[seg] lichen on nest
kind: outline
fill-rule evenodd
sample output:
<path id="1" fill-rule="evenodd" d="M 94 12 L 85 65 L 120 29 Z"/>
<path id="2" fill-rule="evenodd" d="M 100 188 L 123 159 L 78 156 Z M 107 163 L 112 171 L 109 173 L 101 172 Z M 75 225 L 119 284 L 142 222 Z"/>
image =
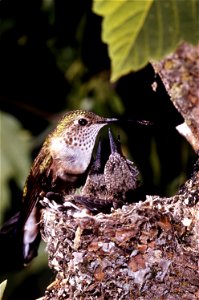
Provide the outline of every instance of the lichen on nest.
<path id="1" fill-rule="evenodd" d="M 161 198 L 157 196 L 148 196 L 146 201 L 123 206 L 122 208 L 112 210 L 110 214 L 99 213 L 94 215 L 88 210 L 73 203 L 71 196 L 67 206 L 47 204 L 46 208 L 42 212 L 41 230 L 42 236 L 47 245 L 47 250 L 49 258 L 49 265 L 56 273 L 56 279 L 47 289 L 43 299 L 143 299 L 198 299 L 198 285 L 199 279 L 197 265 L 199 249 L 198 241 L 198 221 L 196 212 L 198 211 L 198 193 L 199 179 L 198 170 L 194 171 L 193 177 L 184 185 L 176 196 L 169 198 Z"/>

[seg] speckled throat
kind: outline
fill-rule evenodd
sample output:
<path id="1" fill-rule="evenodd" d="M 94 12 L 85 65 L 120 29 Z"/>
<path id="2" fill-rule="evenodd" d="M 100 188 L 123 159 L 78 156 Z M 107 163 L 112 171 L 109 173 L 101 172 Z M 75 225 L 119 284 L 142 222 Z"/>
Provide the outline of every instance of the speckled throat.
<path id="1" fill-rule="evenodd" d="M 117 122 L 118 120 L 114 118 L 107 118 L 101 117 L 90 112 L 77 111 L 72 113 L 72 115 L 68 114 L 62 119 L 59 126 L 55 130 L 52 134 L 48 143 L 50 153 L 53 158 L 54 172 L 62 177 L 60 173 L 60 169 L 62 173 L 66 172 L 72 174 L 82 174 L 87 168 L 90 162 L 93 150 L 95 144 L 96 138 L 101 128 L 107 124 Z M 60 168 L 60 163 L 63 166 Z"/>

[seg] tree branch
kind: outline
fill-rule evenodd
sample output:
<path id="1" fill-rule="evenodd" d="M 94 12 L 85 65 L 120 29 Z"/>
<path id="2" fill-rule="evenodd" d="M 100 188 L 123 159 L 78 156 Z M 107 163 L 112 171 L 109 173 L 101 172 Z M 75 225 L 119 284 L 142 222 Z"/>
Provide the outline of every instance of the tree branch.
<path id="1" fill-rule="evenodd" d="M 188 141 L 192 146 L 196 153 L 199 151 L 199 91 L 198 87 L 199 73 L 199 46 L 195 47 L 184 43 L 178 48 L 176 52 L 168 56 L 163 60 L 157 63 L 152 63 L 155 70 L 160 76 L 164 84 L 166 89 L 169 94 L 174 105 L 184 118 L 185 122 L 176 128 Z"/>

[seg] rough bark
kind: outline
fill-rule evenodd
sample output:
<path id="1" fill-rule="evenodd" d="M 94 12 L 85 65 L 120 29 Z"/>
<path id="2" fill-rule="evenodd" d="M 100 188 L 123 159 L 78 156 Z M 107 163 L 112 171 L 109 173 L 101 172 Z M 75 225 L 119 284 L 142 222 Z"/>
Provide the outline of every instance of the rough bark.
<path id="1" fill-rule="evenodd" d="M 170 96 L 173 103 L 184 119 L 184 123 L 178 126 L 177 129 L 188 141 L 192 146 L 196 153 L 199 151 L 199 83 L 199 46 L 196 47 L 183 43 L 177 50 L 174 54 L 169 55 L 163 60 L 157 63 L 154 63 L 153 66 L 155 70 L 160 76 L 164 84 L 166 89 Z"/>
<path id="2" fill-rule="evenodd" d="M 95 215 L 85 209 L 72 205 L 68 209 L 55 205 L 49 205 L 42 211 L 41 230 L 42 236 L 47 245 L 47 250 L 49 258 L 49 266 L 56 272 L 56 279 L 47 289 L 43 300 L 63 299 L 140 299 L 138 300 L 161 299 L 175 300 L 179 299 L 194 300 L 199 298 L 199 278 L 198 269 L 199 247 L 199 159 L 194 166 L 192 175 L 175 196 L 168 198 L 162 198 L 158 196 L 147 196 L 145 201 L 124 206 L 119 209 L 115 209 L 109 214 L 100 213 Z M 173 55 L 169 55 L 164 61 L 154 65 L 155 70 L 159 73 L 174 104 L 184 118 L 186 126 L 189 130 L 188 140 L 196 152 L 199 150 L 199 104 L 197 82 L 198 70 L 196 66 L 196 60 L 198 56 L 198 48 L 184 44 Z"/>

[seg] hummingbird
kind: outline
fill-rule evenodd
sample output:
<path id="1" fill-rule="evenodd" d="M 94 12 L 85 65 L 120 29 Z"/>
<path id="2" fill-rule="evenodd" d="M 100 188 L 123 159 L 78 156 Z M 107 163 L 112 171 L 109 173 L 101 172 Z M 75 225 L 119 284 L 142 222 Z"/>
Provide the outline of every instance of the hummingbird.
<path id="1" fill-rule="evenodd" d="M 12 262 L 17 268 L 25 266 L 36 256 L 41 237 L 40 236 L 40 213 L 39 200 L 51 193 L 61 195 L 71 194 L 84 183 L 92 159 L 92 155 L 97 136 L 101 128 L 108 124 L 119 122 L 117 118 L 105 118 L 97 115 L 91 112 L 80 110 L 75 110 L 65 114 L 58 123 L 56 128 L 48 135 L 38 155 L 34 161 L 24 187 L 20 212 L 7 221 L 0 231 L 1 249 L 8 241 L 11 253 L 14 253 L 14 246 L 16 255 L 10 259 L 17 260 Z"/>
<path id="2" fill-rule="evenodd" d="M 119 136 L 116 143 L 109 127 L 109 136 L 110 146 L 111 152 L 107 161 L 103 168 L 102 161 L 102 157 L 101 152 L 102 148 L 101 144 L 101 140 L 99 140 L 98 146 L 95 159 L 91 165 L 87 176 L 86 181 L 81 191 L 80 195 L 74 195 L 73 198 L 77 203 L 82 204 L 91 211 L 95 213 L 102 212 L 109 212 L 112 207 L 116 208 L 125 203 L 128 199 L 132 197 L 133 192 L 138 188 L 140 183 L 138 179 L 139 172 L 137 168 L 133 162 L 129 160 L 123 155 L 121 145 Z"/>
<path id="3" fill-rule="evenodd" d="M 109 128 L 109 137 L 110 143 L 111 153 L 108 160 L 105 165 L 104 171 L 105 181 L 108 192 L 109 198 L 111 197 L 114 199 L 120 199 L 121 202 L 125 202 L 127 199 L 129 194 L 133 191 L 138 188 L 139 184 L 138 176 L 139 172 L 133 161 L 130 160 L 125 157 L 122 151 L 121 143 L 120 141 L 120 137 L 118 136 L 117 142 L 115 142 L 112 133 Z"/>

